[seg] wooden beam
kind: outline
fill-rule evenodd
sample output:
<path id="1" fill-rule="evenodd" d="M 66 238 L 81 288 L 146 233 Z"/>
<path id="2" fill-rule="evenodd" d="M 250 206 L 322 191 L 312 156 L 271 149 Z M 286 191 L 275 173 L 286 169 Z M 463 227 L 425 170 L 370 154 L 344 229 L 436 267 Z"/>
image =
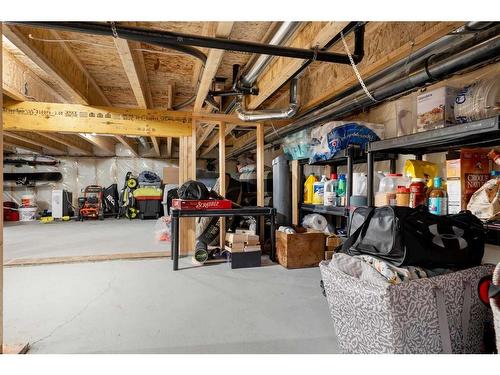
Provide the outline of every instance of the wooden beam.
<path id="1" fill-rule="evenodd" d="M 172 137 L 168 137 L 167 140 L 166 148 L 167 148 L 166 156 L 167 158 L 171 158 L 172 156 Z"/>
<path id="2" fill-rule="evenodd" d="M 225 129 L 226 125 L 223 121 L 219 125 L 219 140 L 219 192 L 221 196 L 225 197 L 226 193 L 226 171 L 225 166 L 226 162 L 225 149 Z M 226 229 L 225 222 L 226 224 L 225 218 L 220 218 L 220 246 L 224 246 L 225 242 Z"/>
<path id="3" fill-rule="evenodd" d="M 216 127 L 216 123 L 212 123 L 210 124 L 206 124 L 206 126 L 203 130 L 202 134 L 198 137 L 197 142 L 197 147 L 196 145 L 197 151 Z"/>
<path id="4" fill-rule="evenodd" d="M 30 143 L 34 145 L 39 146 L 51 151 L 64 153 L 65 155 L 67 152 L 67 148 L 59 143 L 40 135 L 27 132 L 20 133 L 18 132 L 8 132 L 4 131 L 3 135 L 8 135 L 9 137 L 17 139 L 21 141 Z M 3 128 L 6 129 L 6 127 Z"/>
<path id="5" fill-rule="evenodd" d="M 160 149 L 160 145 L 158 139 L 158 138 L 153 136 L 152 138 L 151 136 L 152 145 L 153 143 L 153 148 L 155 152 L 155 153 L 159 158 L 161 155 Z"/>
<path id="6" fill-rule="evenodd" d="M 79 136 L 83 139 L 87 141 L 101 150 L 108 154 L 115 155 L 115 143 L 109 139 L 111 138 L 109 137 L 99 136 L 90 134 L 80 133 Z"/>
<path id="7" fill-rule="evenodd" d="M 79 152 L 84 155 L 93 155 L 93 149 L 91 144 L 82 140 L 80 137 L 65 134 L 45 133 L 39 132 L 35 132 L 35 134 L 39 134 L 40 136 L 45 137 L 66 146 L 75 150 Z"/>
<path id="8" fill-rule="evenodd" d="M 58 43 L 46 43 L 39 41 L 29 39 L 27 34 L 31 34 L 36 37 L 44 39 L 52 39 L 53 35 L 50 30 L 25 27 L 20 28 L 12 25 L 3 25 L 3 30 L 5 37 L 11 42 L 22 52 L 36 65 L 50 76 L 62 90 L 61 94 L 67 98 L 72 102 L 85 105 L 90 103 L 86 90 L 87 78 L 83 73 L 77 74 L 74 68 L 74 63 L 64 47 Z"/>
<path id="9" fill-rule="evenodd" d="M 261 104 L 277 90 L 291 77 L 301 68 L 306 60 L 294 59 L 289 59 L 282 57 L 275 59 L 257 82 L 259 89 L 259 95 L 251 97 L 247 103 L 247 108 L 251 109 L 255 109 Z M 298 31 L 293 39 L 289 44 L 291 47 L 302 48 L 313 48 L 317 47 L 322 48 L 348 24 L 348 22 L 328 22 L 325 24 L 321 22 L 309 22 L 299 31 Z"/>
<path id="10" fill-rule="evenodd" d="M 194 111 L 197 112 L 201 111 L 206 97 L 208 93 L 213 80 L 219 68 L 224 52 L 224 50 L 211 49 L 208 54 L 200 83 L 198 89 L 196 100 L 194 106 Z M 216 37 L 222 38 L 226 38 L 230 35 L 234 22 L 218 22 L 215 34 Z"/>
<path id="11" fill-rule="evenodd" d="M 206 148 L 202 151 L 201 156 L 203 156 L 207 154 L 215 147 L 220 143 L 219 138 L 220 134 L 215 134 L 210 140 Z M 237 125 L 231 124 L 233 125 L 226 125 L 224 128 L 224 137 L 226 137 Z M 252 125 L 255 126 L 255 124 Z"/>
<path id="12" fill-rule="evenodd" d="M 106 107 L 93 107 L 70 104 L 24 102 L 20 103 L 10 103 L 4 106 L 3 111 L 5 129 L 11 130 L 53 132 L 80 133 L 91 133 L 102 134 L 171 137 L 191 136 L 191 122 L 171 118 L 170 114 L 176 116 L 175 111 L 169 111 L 138 109 L 130 109 Z"/>
<path id="13" fill-rule="evenodd" d="M 12 147 L 21 148 L 37 153 L 42 154 L 43 152 L 43 148 L 39 146 L 36 146 L 30 143 L 21 141 L 17 139 L 9 137 L 5 134 L 3 136 L 3 141 L 4 145 L 7 145 Z"/>
<path id="14" fill-rule="evenodd" d="M 128 137 L 119 135 L 115 135 L 115 138 L 127 148 L 133 155 L 133 156 L 137 157 L 139 156 L 138 151 L 138 147 L 137 143 L 133 141 Z"/>
<path id="15" fill-rule="evenodd" d="M 20 61 L 5 48 L 2 51 L 2 62 L 3 66 L 2 87 L 3 93 L 13 99 L 19 101 L 23 101 L 30 100 L 46 102 L 65 102 L 67 101 L 56 91 L 41 79 L 29 68 Z"/>

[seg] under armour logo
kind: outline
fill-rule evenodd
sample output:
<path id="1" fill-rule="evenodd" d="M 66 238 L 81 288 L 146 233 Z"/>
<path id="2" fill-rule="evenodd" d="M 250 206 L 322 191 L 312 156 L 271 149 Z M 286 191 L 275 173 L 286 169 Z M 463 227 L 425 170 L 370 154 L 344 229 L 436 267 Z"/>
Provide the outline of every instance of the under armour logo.
<path id="1" fill-rule="evenodd" d="M 466 240 L 463 238 L 464 230 L 460 228 L 453 226 L 451 228 L 454 233 L 439 233 L 437 224 L 429 225 L 429 230 L 434 237 L 432 242 L 437 245 L 444 248 L 446 247 L 445 242 L 454 241 L 458 241 L 460 251 L 461 250 L 467 248 L 468 245 Z"/>

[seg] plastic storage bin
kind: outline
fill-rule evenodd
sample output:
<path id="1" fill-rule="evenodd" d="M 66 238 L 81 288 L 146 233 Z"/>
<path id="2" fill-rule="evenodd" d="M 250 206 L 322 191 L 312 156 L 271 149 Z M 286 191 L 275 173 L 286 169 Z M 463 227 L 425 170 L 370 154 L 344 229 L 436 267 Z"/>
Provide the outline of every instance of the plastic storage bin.
<path id="1" fill-rule="evenodd" d="M 350 276 L 329 265 L 330 261 L 322 261 L 320 268 L 331 315 L 341 348 L 346 353 L 470 353 L 479 353 L 482 344 L 484 323 L 489 316 L 489 309 L 480 301 L 477 290 L 479 280 L 493 271 L 494 265 L 484 265 L 444 275 L 410 281 L 394 285 L 380 286 Z"/>

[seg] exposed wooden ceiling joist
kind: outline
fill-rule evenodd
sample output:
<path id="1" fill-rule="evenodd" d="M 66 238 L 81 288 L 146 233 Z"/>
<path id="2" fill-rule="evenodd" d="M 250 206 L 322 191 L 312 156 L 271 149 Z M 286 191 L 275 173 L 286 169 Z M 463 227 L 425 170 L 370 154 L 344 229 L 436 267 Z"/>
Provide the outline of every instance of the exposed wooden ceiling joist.
<path id="1" fill-rule="evenodd" d="M 194 111 L 197 112 L 201 111 L 206 97 L 208 93 L 213 80 L 219 68 L 224 52 L 224 50 L 211 49 L 208 54 L 207 58 L 198 89 L 194 107 Z M 221 38 L 226 38 L 230 35 L 234 22 L 218 22 L 217 27 L 215 32 L 215 36 Z"/>
<path id="2" fill-rule="evenodd" d="M 35 132 L 35 134 L 39 134 L 40 136 L 48 138 L 63 145 L 75 150 L 80 153 L 84 155 L 93 155 L 93 149 L 91 144 L 82 140 L 80 137 L 72 135 L 65 134 L 45 133 L 39 132 Z"/>
<path id="3" fill-rule="evenodd" d="M 201 157 L 207 154 L 215 147 L 219 144 L 219 140 L 218 129 L 215 134 L 211 137 L 208 143 L 207 147 L 205 147 L 201 153 Z M 224 135 L 226 136 L 237 126 L 235 125 L 226 125 L 225 128 Z"/>
<path id="4" fill-rule="evenodd" d="M 166 152 L 166 158 L 171 158 L 172 156 L 172 139 L 170 136 L 168 139 L 167 137 L 167 142 L 166 147 L 167 151 Z"/>
<path id="5" fill-rule="evenodd" d="M 116 135 L 115 138 L 133 154 L 133 156 L 137 157 L 139 156 L 138 151 L 138 147 L 137 143 L 132 140 L 128 137 L 119 135 Z"/>
<path id="6" fill-rule="evenodd" d="M 2 78 L 2 89 L 4 94 L 15 100 L 22 101 L 31 100 L 49 102 L 67 102 L 57 91 L 48 85 L 29 68 L 21 62 L 6 49 L 2 48 L 2 67 L 3 71 Z"/>
<path id="7" fill-rule="evenodd" d="M 4 145 L 7 145 L 12 147 L 21 148 L 38 153 L 42 154 L 43 152 L 43 148 L 39 146 L 37 146 L 31 143 L 22 141 L 18 139 L 9 137 L 9 136 L 5 134 L 5 132 L 4 131 L 3 140 Z"/>
<path id="8" fill-rule="evenodd" d="M 156 137 L 151 137 L 152 142 L 155 153 L 158 157 L 161 156 L 160 145 L 159 139 Z"/>
<path id="9" fill-rule="evenodd" d="M 275 58 L 268 68 L 262 75 L 257 82 L 259 89 L 259 95 L 253 96 L 248 100 L 247 105 L 248 109 L 255 109 L 277 90 L 291 77 L 298 72 L 305 60 L 281 58 Z M 348 22 L 327 22 L 325 26 L 319 22 L 309 22 L 299 31 L 295 35 L 288 46 L 299 48 L 313 48 L 317 47 L 322 48 L 348 24 Z"/>
<path id="10" fill-rule="evenodd" d="M 205 128 L 201 128 L 201 133 L 198 137 L 197 135 L 197 150 L 200 148 L 205 141 L 215 128 L 218 125 L 215 123 L 209 123 L 211 124 L 206 124 Z"/>
<path id="11" fill-rule="evenodd" d="M 3 134 L 15 139 L 25 142 L 30 143 L 36 146 L 42 147 L 48 150 L 65 154 L 67 153 L 67 148 L 59 143 L 40 135 L 31 133 L 23 132 L 23 133 L 6 131 L 4 130 Z"/>
<path id="12" fill-rule="evenodd" d="M 60 93 L 71 102 L 85 105 L 91 103 L 87 90 L 89 82 L 87 76 L 76 67 L 72 56 L 68 54 L 68 50 L 60 43 L 46 43 L 37 40 L 29 39 L 28 34 L 41 39 L 53 39 L 54 34 L 49 30 L 38 29 L 13 26 L 4 24 L 3 31 L 6 38 L 11 42 L 35 64 L 41 69 L 51 75 L 61 90 L 64 90 Z"/>
<path id="13" fill-rule="evenodd" d="M 82 134 L 78 134 L 81 138 L 87 141 L 98 148 L 99 149 L 110 155 L 115 155 L 115 142 L 111 141 L 110 137 L 97 137 L 99 136 L 89 134 L 81 133 Z"/>

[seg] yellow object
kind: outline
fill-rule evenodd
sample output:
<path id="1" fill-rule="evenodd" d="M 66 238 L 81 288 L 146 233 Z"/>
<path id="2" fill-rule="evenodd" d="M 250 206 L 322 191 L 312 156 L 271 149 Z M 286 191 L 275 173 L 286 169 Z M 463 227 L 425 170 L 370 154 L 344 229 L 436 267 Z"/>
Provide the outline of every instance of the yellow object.
<path id="1" fill-rule="evenodd" d="M 312 204 L 313 203 L 314 189 L 314 184 L 317 180 L 317 178 L 312 174 L 310 175 L 309 175 L 304 184 L 304 203 L 308 204 Z"/>
<path id="2" fill-rule="evenodd" d="M 62 219 L 62 221 L 70 221 L 71 217 L 70 219 L 70 216 L 63 216 Z"/>
<path id="3" fill-rule="evenodd" d="M 41 223 L 49 223 L 54 221 L 54 218 L 52 216 L 49 216 L 45 217 L 41 217 L 40 219 Z"/>
<path id="4" fill-rule="evenodd" d="M 418 160 L 406 160 L 404 168 L 404 175 L 411 178 L 422 178 L 426 179 L 426 184 L 430 189 L 433 185 L 433 179 L 438 176 L 438 169 L 436 164 L 430 162 Z"/>

